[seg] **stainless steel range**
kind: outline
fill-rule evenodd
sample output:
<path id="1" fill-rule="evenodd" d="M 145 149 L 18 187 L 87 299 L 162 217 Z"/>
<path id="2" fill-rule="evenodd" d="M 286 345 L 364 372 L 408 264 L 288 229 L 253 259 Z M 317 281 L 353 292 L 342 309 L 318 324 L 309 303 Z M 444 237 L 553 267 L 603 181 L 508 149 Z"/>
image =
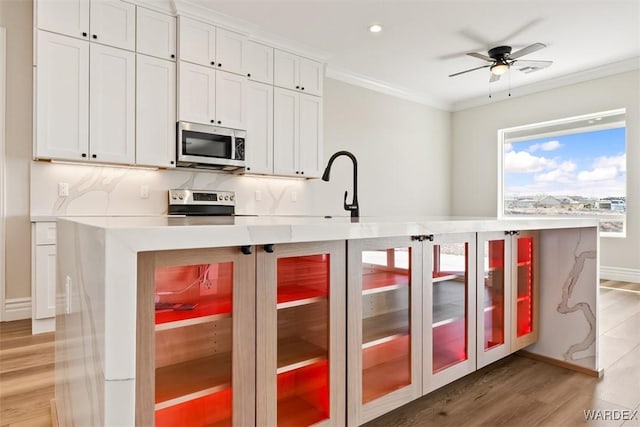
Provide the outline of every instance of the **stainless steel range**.
<path id="1" fill-rule="evenodd" d="M 206 216 L 233 216 L 235 213 L 235 193 L 228 191 L 202 190 L 173 189 L 168 191 L 169 215 Z"/>

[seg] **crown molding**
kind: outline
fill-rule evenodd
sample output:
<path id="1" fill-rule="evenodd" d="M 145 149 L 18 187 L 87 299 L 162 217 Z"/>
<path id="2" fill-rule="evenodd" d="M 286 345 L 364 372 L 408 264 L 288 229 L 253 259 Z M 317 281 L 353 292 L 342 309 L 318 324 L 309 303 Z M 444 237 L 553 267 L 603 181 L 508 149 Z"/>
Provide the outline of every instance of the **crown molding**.
<path id="1" fill-rule="evenodd" d="M 176 15 L 175 5 L 173 0 L 127 0 L 135 4 L 145 8 L 172 15 Z"/>
<path id="2" fill-rule="evenodd" d="M 512 88 L 510 97 L 507 90 L 492 94 L 491 100 L 486 96 L 478 97 L 453 103 L 450 111 L 455 112 L 481 106 L 508 99 L 511 99 L 570 85 L 640 69 L 640 57 L 635 57 L 629 59 L 618 61 L 594 68 L 577 72 L 530 84 Z"/>
<path id="3" fill-rule="evenodd" d="M 325 76 L 330 78 L 385 94 L 438 109 L 449 111 L 452 105 L 438 99 L 413 92 L 413 91 L 403 88 L 359 74 L 350 71 L 328 63 Z"/>

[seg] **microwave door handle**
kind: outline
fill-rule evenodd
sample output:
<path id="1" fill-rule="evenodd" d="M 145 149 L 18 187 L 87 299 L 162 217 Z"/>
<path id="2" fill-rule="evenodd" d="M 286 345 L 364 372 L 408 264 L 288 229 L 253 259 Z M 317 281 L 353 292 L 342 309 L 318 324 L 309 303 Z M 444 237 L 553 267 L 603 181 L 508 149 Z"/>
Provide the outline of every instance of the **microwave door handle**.
<path id="1" fill-rule="evenodd" d="M 235 137 L 233 136 L 231 136 L 231 159 L 234 160 L 236 159 L 236 148 Z"/>

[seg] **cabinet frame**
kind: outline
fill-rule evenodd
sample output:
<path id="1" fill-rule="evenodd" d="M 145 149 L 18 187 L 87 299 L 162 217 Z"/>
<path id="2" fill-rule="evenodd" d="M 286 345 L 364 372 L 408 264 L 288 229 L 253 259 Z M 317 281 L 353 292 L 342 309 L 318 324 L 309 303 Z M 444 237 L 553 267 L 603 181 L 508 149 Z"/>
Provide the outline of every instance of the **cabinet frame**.
<path id="1" fill-rule="evenodd" d="M 256 318 L 260 320 L 256 327 L 257 348 L 256 355 L 256 390 L 257 396 L 256 407 L 257 425 L 275 425 L 277 421 L 277 314 L 277 258 L 324 254 L 330 254 L 330 265 L 328 333 L 329 341 L 329 404 L 330 410 L 328 419 L 314 425 L 319 426 L 343 424 L 345 415 L 346 390 L 345 383 L 346 373 L 344 344 L 346 331 L 345 314 L 345 241 L 318 242 L 274 245 L 273 253 L 268 253 L 261 248 L 256 253 L 256 277 L 263 280 L 256 285 Z"/>
<path id="2" fill-rule="evenodd" d="M 424 362 L 423 371 L 423 394 L 427 394 L 447 384 L 476 370 L 476 233 L 471 232 L 467 233 L 456 233 L 435 235 L 433 241 L 426 243 L 423 248 L 423 281 L 424 287 L 422 295 L 423 313 L 423 358 Z M 432 273 L 434 264 L 433 259 L 433 246 L 450 243 L 464 243 L 468 243 L 467 260 L 467 279 L 466 324 L 467 332 L 466 337 L 467 359 L 436 373 L 433 373 L 433 335 L 432 331 L 433 317 L 433 282 Z"/>
<path id="3" fill-rule="evenodd" d="M 255 278 L 254 257 L 242 254 L 239 247 L 173 250 L 138 253 L 138 270 L 136 340 L 136 371 L 135 394 L 136 398 L 135 421 L 136 425 L 154 425 L 155 411 L 154 407 L 155 397 L 155 268 L 162 266 L 173 266 L 227 262 L 234 262 L 233 277 L 232 328 L 233 332 L 232 345 L 233 368 L 232 373 L 232 387 L 233 398 L 232 421 L 234 426 L 241 427 L 255 424 L 255 416 Z"/>
<path id="4" fill-rule="evenodd" d="M 511 279 L 512 283 L 511 318 L 511 352 L 514 352 L 536 342 L 539 336 L 539 303 L 540 299 L 539 295 L 540 291 L 539 276 L 539 259 L 540 233 L 535 230 L 518 231 L 513 237 L 512 244 L 512 249 L 513 263 Z M 518 275 L 517 267 L 518 257 L 518 249 L 517 240 L 520 238 L 532 238 L 534 243 L 533 248 L 533 267 L 534 276 L 532 286 L 533 295 L 532 326 L 533 330 L 529 333 L 517 338 L 517 297 Z"/>
<path id="5" fill-rule="evenodd" d="M 349 328 L 347 335 L 347 385 L 349 392 L 347 396 L 348 402 L 347 425 L 354 426 L 362 424 L 420 397 L 422 386 L 422 308 L 422 269 L 421 264 L 423 247 L 419 242 L 412 240 L 410 236 L 402 237 L 347 240 L 347 271 L 348 283 L 347 292 L 348 310 L 347 324 Z M 362 358 L 363 325 L 362 278 L 362 251 L 400 248 L 406 248 L 411 250 L 410 322 L 411 364 L 411 384 L 364 404 L 362 402 L 363 363 Z"/>

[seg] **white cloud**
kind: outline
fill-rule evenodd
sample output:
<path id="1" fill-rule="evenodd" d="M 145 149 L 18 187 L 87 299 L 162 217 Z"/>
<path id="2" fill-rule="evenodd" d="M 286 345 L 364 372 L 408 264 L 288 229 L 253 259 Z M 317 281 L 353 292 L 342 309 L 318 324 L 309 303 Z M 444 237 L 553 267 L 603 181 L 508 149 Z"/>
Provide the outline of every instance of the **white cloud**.
<path id="1" fill-rule="evenodd" d="M 571 161 L 565 161 L 558 167 L 546 173 L 540 174 L 534 176 L 534 181 L 539 182 L 554 182 L 569 183 L 575 181 L 575 176 L 573 173 L 576 169 L 576 164 Z"/>
<path id="2" fill-rule="evenodd" d="M 507 173 L 521 173 L 538 172 L 546 169 L 555 167 L 556 164 L 553 160 L 542 157 L 533 156 L 529 153 L 525 151 L 515 152 L 517 151 L 510 151 L 505 153 L 504 162 L 504 171 Z"/>
<path id="3" fill-rule="evenodd" d="M 508 143 L 505 143 L 504 146 L 504 151 L 505 153 L 508 152 L 512 151 L 513 147 L 512 148 L 512 144 Z"/>
<path id="4" fill-rule="evenodd" d="M 532 153 L 540 149 L 540 150 L 545 151 L 553 151 L 561 147 L 562 145 L 559 141 L 555 140 L 554 140 L 543 143 L 537 143 L 530 146 L 528 150 Z"/>
<path id="5" fill-rule="evenodd" d="M 626 152 L 625 154 L 621 154 L 617 156 L 603 157 L 599 157 L 595 159 L 593 167 L 596 168 L 604 168 L 615 167 L 622 173 L 626 172 Z"/>
<path id="6" fill-rule="evenodd" d="M 588 181 L 606 181 L 615 179 L 618 175 L 618 170 L 616 166 L 611 166 L 609 167 L 597 167 L 590 171 L 583 171 L 578 174 L 578 180 L 583 182 Z"/>

